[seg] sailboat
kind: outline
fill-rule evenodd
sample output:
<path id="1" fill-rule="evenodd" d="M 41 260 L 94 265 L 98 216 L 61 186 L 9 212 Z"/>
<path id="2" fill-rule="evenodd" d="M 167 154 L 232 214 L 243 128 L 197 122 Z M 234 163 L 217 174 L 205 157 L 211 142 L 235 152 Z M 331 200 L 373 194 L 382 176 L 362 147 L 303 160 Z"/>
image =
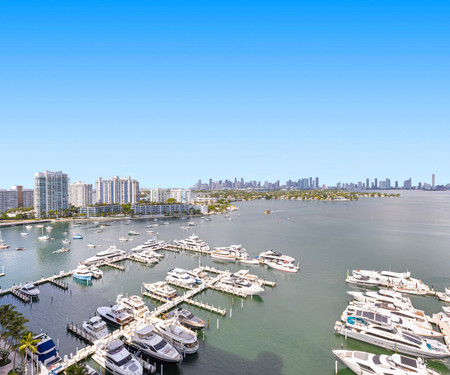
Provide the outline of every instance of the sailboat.
<path id="1" fill-rule="evenodd" d="M 25 226 L 23 223 L 23 229 L 21 233 L 19 234 L 22 236 L 28 236 L 29 234 L 29 233 L 25 231 Z"/>
<path id="2" fill-rule="evenodd" d="M 42 232 L 41 236 L 38 237 L 38 240 L 48 240 L 51 238 L 47 235 L 44 235 L 43 231 L 44 229 L 42 226 Z"/>

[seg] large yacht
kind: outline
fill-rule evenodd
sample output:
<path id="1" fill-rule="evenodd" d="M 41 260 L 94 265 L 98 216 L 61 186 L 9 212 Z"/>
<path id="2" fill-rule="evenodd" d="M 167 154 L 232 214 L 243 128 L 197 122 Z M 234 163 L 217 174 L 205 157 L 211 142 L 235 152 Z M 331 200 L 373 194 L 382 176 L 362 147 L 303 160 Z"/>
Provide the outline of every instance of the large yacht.
<path id="1" fill-rule="evenodd" d="M 106 324 L 100 317 L 96 316 L 95 316 L 84 322 L 83 321 L 82 326 L 83 330 L 97 339 L 97 340 L 102 338 L 108 335 L 107 325 Z"/>
<path id="2" fill-rule="evenodd" d="M 445 335 L 432 329 L 422 327 L 414 321 L 391 314 L 389 310 L 385 310 L 382 312 L 372 308 L 368 305 L 364 307 L 357 307 L 350 304 L 344 311 L 341 316 L 341 320 L 345 322 L 348 317 L 361 318 L 366 322 L 373 324 L 377 324 L 384 327 L 391 328 L 401 328 L 402 330 L 419 336 L 426 337 L 440 338 L 445 336 Z"/>
<path id="3" fill-rule="evenodd" d="M 133 295 L 129 297 L 125 297 L 122 295 L 118 295 L 117 300 L 116 298 L 116 303 L 125 307 L 130 314 L 137 318 L 142 318 L 146 316 L 149 312 L 148 308 L 141 297 L 137 295 Z"/>
<path id="4" fill-rule="evenodd" d="M 221 286 L 225 289 L 229 289 L 234 291 L 238 291 L 242 292 L 247 295 L 259 295 L 264 292 L 264 288 L 262 288 L 260 284 L 254 283 L 235 275 L 230 275 L 229 277 L 225 277 L 220 280 L 217 284 L 217 286 Z"/>
<path id="5" fill-rule="evenodd" d="M 400 272 L 384 271 L 362 270 L 353 270 L 352 272 L 353 276 L 364 276 L 368 277 L 374 281 L 378 281 L 379 285 L 384 285 L 392 287 L 396 287 L 405 293 L 418 294 L 425 294 L 431 289 L 420 280 L 411 277 L 410 272 Z"/>
<path id="6" fill-rule="evenodd" d="M 145 250 L 152 250 L 154 251 L 159 250 L 165 247 L 165 242 L 159 240 L 155 237 L 146 241 L 142 244 L 132 249 L 132 251 L 136 251 L 137 252 Z"/>
<path id="7" fill-rule="evenodd" d="M 19 288 L 19 291 L 28 296 L 32 298 L 37 297 L 40 293 L 39 289 L 33 284 L 29 282 L 28 282 L 23 285 L 23 286 Z"/>
<path id="8" fill-rule="evenodd" d="M 250 257 L 245 248 L 243 248 L 241 244 L 237 245 L 232 245 L 228 247 L 218 247 L 211 253 L 211 257 L 213 258 L 232 261 L 236 260 L 242 263 L 251 264 L 259 264 L 258 260 Z"/>
<path id="9" fill-rule="evenodd" d="M 188 328 L 193 329 L 201 329 L 205 327 L 206 325 L 204 321 L 200 318 L 196 316 L 186 309 L 184 309 L 180 307 L 178 307 L 166 314 L 166 317 L 171 318 L 172 318 L 176 317 L 180 323 Z"/>
<path id="10" fill-rule="evenodd" d="M 438 292 L 436 294 L 439 299 L 445 302 L 450 303 L 450 288 L 445 288 L 445 292 L 444 293 Z"/>
<path id="11" fill-rule="evenodd" d="M 122 341 L 117 339 L 113 341 L 103 348 L 99 348 L 92 357 L 97 363 L 109 371 L 113 375 L 143 375 L 143 368 L 140 362 L 130 354 L 124 346 Z"/>
<path id="12" fill-rule="evenodd" d="M 175 240 L 174 242 L 175 246 L 182 248 L 183 250 L 187 250 L 196 252 L 205 253 L 209 254 L 211 251 L 209 245 L 205 242 L 199 239 L 200 238 L 196 235 L 194 234 L 192 235 L 186 239 L 182 240 Z"/>
<path id="13" fill-rule="evenodd" d="M 160 281 L 159 282 L 153 283 L 143 283 L 143 285 L 146 290 L 149 294 L 161 299 L 170 300 L 171 300 L 177 297 L 177 294 L 175 289 L 169 286 L 166 282 Z"/>
<path id="14" fill-rule="evenodd" d="M 231 249 L 231 247 L 216 247 L 211 253 L 211 258 L 226 261 L 236 262 L 236 252 Z"/>
<path id="15" fill-rule="evenodd" d="M 434 339 L 426 339 L 406 332 L 398 328 L 388 328 L 366 322 L 362 318 L 356 317 L 348 317 L 346 322 L 337 321 L 335 325 L 335 332 L 341 335 L 388 349 L 397 351 L 405 354 L 435 359 L 443 359 L 449 357 L 450 353 L 446 345 Z"/>
<path id="16" fill-rule="evenodd" d="M 191 276 L 183 269 L 178 268 L 174 268 L 174 269 L 169 270 L 166 277 L 166 281 L 171 282 L 173 282 L 177 284 L 180 284 L 187 287 L 191 287 L 197 283 L 197 279 Z"/>
<path id="17" fill-rule="evenodd" d="M 133 352 L 139 350 L 149 357 L 163 362 L 172 363 L 178 363 L 182 362 L 183 358 L 181 354 L 169 343 L 165 339 L 155 332 L 154 326 L 147 324 L 142 324 L 134 330 L 127 340 L 126 345 L 128 346 L 129 350 Z"/>
<path id="18" fill-rule="evenodd" d="M 424 361 L 420 358 L 413 358 L 397 354 L 389 355 L 378 355 L 366 352 L 359 351 L 337 350 L 333 350 L 333 354 L 347 367 L 356 374 L 361 375 L 386 374 L 387 375 L 439 375 L 439 372 L 427 367 Z"/>
<path id="19" fill-rule="evenodd" d="M 127 312 L 127 309 L 123 306 L 117 304 L 111 307 L 107 306 L 102 306 L 97 308 L 97 313 L 104 319 L 109 323 L 118 326 L 123 326 L 129 323 L 133 320 L 133 316 Z"/>
<path id="20" fill-rule="evenodd" d="M 39 340 L 36 346 L 36 350 L 35 354 L 37 355 L 39 361 L 49 370 L 54 370 L 60 367 L 62 360 L 57 351 L 56 346 L 52 338 L 45 333 L 42 333 L 32 338 Z"/>
<path id="21" fill-rule="evenodd" d="M 104 261 L 107 261 L 119 256 L 122 256 L 126 254 L 126 252 L 117 248 L 115 247 L 117 246 L 111 246 L 106 250 L 102 251 L 98 253 L 94 256 L 89 258 L 84 261 L 84 264 L 92 264 Z"/>
<path id="22" fill-rule="evenodd" d="M 80 264 L 79 264 L 77 268 L 73 271 L 73 276 L 75 279 L 82 280 L 90 281 L 92 278 L 93 273 L 86 265 Z"/>
<path id="23" fill-rule="evenodd" d="M 409 298 L 403 296 L 401 293 L 386 289 L 381 289 L 377 291 L 368 291 L 364 292 L 354 291 L 348 291 L 347 293 L 352 296 L 356 300 L 362 302 L 381 302 L 390 303 L 403 309 L 409 309 L 413 308 L 411 301 Z"/>
<path id="24" fill-rule="evenodd" d="M 198 342 L 196 333 L 178 323 L 177 319 L 161 320 L 153 317 L 152 322 L 154 325 L 156 330 L 159 334 L 176 348 L 180 353 L 193 354 L 197 352 L 199 347 L 199 342 Z"/>
<path id="25" fill-rule="evenodd" d="M 159 257 L 155 256 L 154 254 L 148 253 L 145 250 L 144 252 L 136 253 L 133 256 L 134 259 L 140 262 L 150 264 L 155 264 L 159 262 Z"/>
<path id="26" fill-rule="evenodd" d="M 261 263 L 265 264 L 271 268 L 288 272 L 295 273 L 299 271 L 300 267 L 294 264 L 295 260 L 294 258 L 280 253 L 272 250 L 268 250 L 270 251 L 260 253 L 258 259 Z"/>

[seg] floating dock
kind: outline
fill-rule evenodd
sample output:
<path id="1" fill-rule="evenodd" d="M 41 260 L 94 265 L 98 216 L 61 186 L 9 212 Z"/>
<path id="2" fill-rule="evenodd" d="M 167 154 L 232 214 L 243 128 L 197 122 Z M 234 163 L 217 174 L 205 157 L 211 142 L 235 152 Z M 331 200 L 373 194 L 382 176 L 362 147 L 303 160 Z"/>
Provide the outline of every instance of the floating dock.
<path id="1" fill-rule="evenodd" d="M 202 309 L 204 309 L 211 312 L 216 313 L 222 316 L 225 316 L 226 314 L 226 309 L 222 309 L 219 307 L 214 307 L 214 305 L 211 306 L 202 302 L 200 302 L 190 299 L 186 299 L 184 302 Z"/>
<path id="2" fill-rule="evenodd" d="M 450 319 L 443 319 L 442 315 L 440 315 L 444 313 L 439 313 L 441 314 L 433 314 L 433 317 L 432 315 L 433 320 L 437 325 L 441 331 L 445 336 L 444 335 L 444 340 L 446 344 L 450 351 Z"/>
<path id="3" fill-rule="evenodd" d="M 69 284 L 59 279 L 50 279 L 49 282 L 54 285 L 64 290 L 68 290 L 69 288 Z"/>
<path id="4" fill-rule="evenodd" d="M 31 298 L 20 291 L 18 287 L 14 287 L 16 288 L 11 288 L 10 293 L 23 302 L 27 303 L 31 301 Z"/>
<path id="5" fill-rule="evenodd" d="M 79 338 L 90 344 L 92 344 L 97 339 L 95 337 L 86 332 L 76 325 L 72 324 L 67 324 L 67 330 L 74 335 Z"/>
<path id="6" fill-rule="evenodd" d="M 180 250 L 181 249 L 172 245 L 167 245 L 164 247 L 160 249 L 165 250 L 176 252 L 178 253 Z"/>
<path id="7" fill-rule="evenodd" d="M 101 266 L 106 266 L 123 271 L 125 271 L 125 266 L 116 264 L 116 263 L 109 262 L 106 262 L 102 264 L 98 266 L 100 267 Z"/>

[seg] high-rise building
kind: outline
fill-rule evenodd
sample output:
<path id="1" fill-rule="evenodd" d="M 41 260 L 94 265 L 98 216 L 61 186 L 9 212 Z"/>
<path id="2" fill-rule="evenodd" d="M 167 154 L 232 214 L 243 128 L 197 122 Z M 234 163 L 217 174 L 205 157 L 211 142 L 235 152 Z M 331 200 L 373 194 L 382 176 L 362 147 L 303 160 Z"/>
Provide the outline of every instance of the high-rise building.
<path id="1" fill-rule="evenodd" d="M 386 189 L 390 189 L 391 187 L 391 180 L 388 178 L 386 178 L 385 185 Z"/>
<path id="2" fill-rule="evenodd" d="M 35 216 L 39 218 L 44 215 L 48 215 L 50 211 L 56 212 L 60 215 L 64 209 L 68 209 L 68 187 L 69 179 L 67 174 L 60 172 L 62 171 L 56 172 L 45 171 L 43 172 L 36 172 L 34 178 L 34 206 Z"/>
<path id="3" fill-rule="evenodd" d="M 77 207 L 84 207 L 92 204 L 92 184 L 87 184 L 81 181 L 69 184 L 69 203 Z"/>
<path id="4" fill-rule="evenodd" d="M 432 174 L 432 189 L 436 188 L 435 187 L 435 174 Z"/>
<path id="5" fill-rule="evenodd" d="M 366 178 L 366 186 L 365 184 L 366 189 L 369 189 L 369 185 L 370 187 L 369 182 L 369 178 Z"/>
<path id="6" fill-rule="evenodd" d="M 378 180 L 376 177 L 374 180 L 374 188 L 377 189 L 378 187 Z"/>
<path id="7" fill-rule="evenodd" d="M 136 180 L 132 180 L 131 177 L 121 179 L 117 175 L 111 179 L 105 180 L 100 177 L 96 183 L 96 203 L 116 204 L 139 203 L 139 182 Z"/>
<path id="8" fill-rule="evenodd" d="M 151 202 L 156 203 L 165 203 L 169 197 L 169 193 L 168 189 L 156 188 L 149 190 L 149 197 Z"/>
<path id="9" fill-rule="evenodd" d="M 11 186 L 11 189 L 0 189 L 0 213 L 10 209 L 24 207 L 33 207 L 33 189 L 25 189 L 21 186 Z"/>
<path id="10" fill-rule="evenodd" d="M 409 179 L 404 181 L 403 185 L 403 189 L 409 190 L 410 188 L 411 190 L 412 185 L 412 181 L 410 177 Z"/>
<path id="11" fill-rule="evenodd" d="M 315 187 L 318 188 L 319 188 L 319 177 L 316 177 L 315 180 Z"/>
<path id="12" fill-rule="evenodd" d="M 190 190 L 182 189 L 171 189 L 169 192 L 169 196 L 170 198 L 174 198 L 177 203 L 184 203 L 189 204 L 191 201 L 191 192 Z"/>

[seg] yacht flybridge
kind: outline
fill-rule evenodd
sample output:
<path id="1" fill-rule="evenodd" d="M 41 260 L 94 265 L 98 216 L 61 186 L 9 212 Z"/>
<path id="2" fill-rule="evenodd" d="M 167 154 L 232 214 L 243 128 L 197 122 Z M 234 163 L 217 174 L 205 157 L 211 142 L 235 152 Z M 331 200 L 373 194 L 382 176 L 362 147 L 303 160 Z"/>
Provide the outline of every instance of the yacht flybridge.
<path id="1" fill-rule="evenodd" d="M 396 375 L 439 375 L 439 372 L 427 367 L 427 366 L 421 358 L 416 359 L 402 355 L 394 354 L 390 356 L 386 355 L 378 355 L 366 352 L 359 351 L 339 350 L 333 350 L 333 354 L 346 366 L 352 371 L 359 375 L 371 375 L 375 374 Z"/>
<path id="2" fill-rule="evenodd" d="M 344 336 L 348 337 L 384 348 L 410 355 L 419 356 L 426 358 L 439 359 L 444 359 L 449 357 L 450 353 L 446 345 L 434 339 L 425 339 L 407 332 L 402 329 L 385 327 L 377 324 L 368 323 L 364 318 L 349 316 L 345 322 L 337 321 L 335 324 L 335 332 Z"/>
<path id="3" fill-rule="evenodd" d="M 126 254 L 126 252 L 117 248 L 115 247 L 117 246 L 111 246 L 106 250 L 102 251 L 98 253 L 94 256 L 87 259 L 82 263 L 87 264 L 94 264 L 99 262 L 106 261 L 110 260 L 116 257 L 122 256 Z"/>
<path id="4" fill-rule="evenodd" d="M 152 318 L 151 321 L 155 328 L 156 332 L 160 335 L 167 341 L 175 347 L 180 353 L 193 354 L 197 352 L 199 347 L 199 344 L 196 333 L 185 327 L 180 324 L 177 319 L 162 320 L 157 318 Z"/>
<path id="5" fill-rule="evenodd" d="M 189 274 L 183 269 L 179 268 L 176 268 L 169 270 L 166 277 L 166 281 L 171 282 L 178 284 L 180 284 L 187 287 L 191 287 L 197 284 L 197 279 Z"/>
<path id="6" fill-rule="evenodd" d="M 155 331 L 154 325 L 142 324 L 133 331 L 131 335 L 127 336 L 127 340 L 126 344 L 129 350 L 133 352 L 140 350 L 142 352 L 147 356 L 160 361 L 168 363 L 180 363 L 183 359 L 182 355 L 169 343 Z"/>
<path id="7" fill-rule="evenodd" d="M 83 330 L 97 339 L 100 339 L 108 335 L 108 331 L 106 323 L 98 316 L 94 316 L 88 320 L 83 322 L 82 326 Z"/>
<path id="8" fill-rule="evenodd" d="M 211 252 L 209 245 L 205 242 L 199 239 L 200 238 L 196 235 L 194 234 L 192 235 L 186 239 L 182 240 L 175 240 L 174 242 L 175 246 L 176 246 L 184 250 L 192 251 L 197 252 L 208 254 L 212 253 Z"/>
<path id="9" fill-rule="evenodd" d="M 116 298 L 116 303 L 126 308 L 127 312 L 137 318 L 142 318 L 149 314 L 149 310 L 141 297 L 137 295 L 133 295 L 129 297 L 125 297 L 122 295 L 118 295 L 117 300 Z"/>
<path id="10" fill-rule="evenodd" d="M 143 286 L 149 294 L 156 297 L 157 298 L 167 300 L 173 300 L 177 295 L 176 290 L 168 285 L 167 284 L 166 282 L 160 281 L 159 282 L 153 283 L 143 283 Z"/>
<path id="11" fill-rule="evenodd" d="M 268 250 L 270 251 L 260 253 L 260 254 L 257 258 L 259 262 L 265 264 L 271 268 L 288 272 L 295 273 L 299 271 L 300 267 L 295 265 L 295 258 L 291 257 L 272 250 Z"/>
<path id="12" fill-rule="evenodd" d="M 225 289 L 229 289 L 235 291 L 241 292 L 247 295 L 259 295 L 263 293 L 265 289 L 261 285 L 257 283 L 253 283 L 245 279 L 235 275 L 230 275 L 229 277 L 225 277 L 220 280 L 216 285 Z"/>
<path id="13" fill-rule="evenodd" d="M 104 319 L 109 323 L 118 326 L 123 326 L 129 323 L 133 320 L 133 316 L 127 312 L 127 309 L 123 306 L 117 304 L 111 307 L 107 306 L 102 306 L 97 308 L 97 313 Z"/>
<path id="14" fill-rule="evenodd" d="M 33 284 L 29 282 L 27 282 L 19 289 L 22 293 L 32 298 L 38 297 L 40 293 L 39 289 Z"/>

